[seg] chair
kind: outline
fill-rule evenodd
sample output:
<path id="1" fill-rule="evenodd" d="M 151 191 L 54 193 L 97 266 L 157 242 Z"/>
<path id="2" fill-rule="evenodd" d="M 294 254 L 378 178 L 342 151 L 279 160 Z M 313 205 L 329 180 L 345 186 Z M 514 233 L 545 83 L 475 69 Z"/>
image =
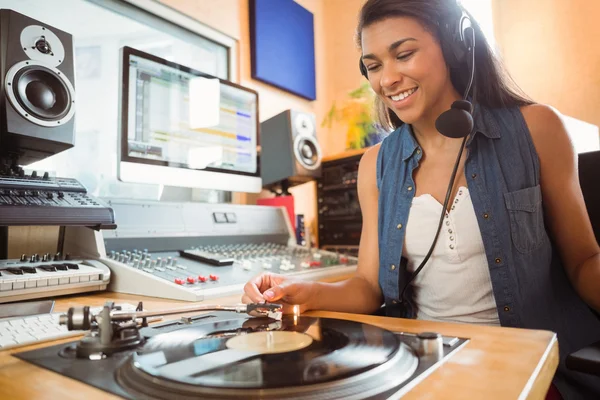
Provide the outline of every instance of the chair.
<path id="1" fill-rule="evenodd" d="M 579 154 L 579 175 L 580 183 L 586 206 L 592 225 L 596 239 L 600 244 L 600 151 L 593 152 L 583 153 Z"/>
<path id="2" fill-rule="evenodd" d="M 600 244 L 600 151 L 593 152 L 583 153 L 579 154 L 579 175 L 580 183 L 586 206 L 592 225 L 596 239 Z M 584 373 L 600 376 L 600 341 L 568 355 L 566 362 L 567 368 Z"/>

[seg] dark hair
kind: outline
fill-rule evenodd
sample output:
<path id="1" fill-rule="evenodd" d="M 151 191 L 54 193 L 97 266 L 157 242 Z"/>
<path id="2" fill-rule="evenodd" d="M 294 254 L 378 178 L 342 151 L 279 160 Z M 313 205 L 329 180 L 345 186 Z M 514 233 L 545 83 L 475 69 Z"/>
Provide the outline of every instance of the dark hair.
<path id="1" fill-rule="evenodd" d="M 475 32 L 475 96 L 478 103 L 490 108 L 499 108 L 532 104 L 534 102 L 522 92 L 510 77 L 498 58 L 494 54 L 485 38 L 479 25 L 467 11 Z M 362 31 L 365 27 L 388 18 L 405 16 L 416 18 L 441 44 L 438 24 L 445 15 L 456 15 L 459 6 L 455 0 L 367 0 L 360 12 L 356 35 L 357 45 L 361 48 Z M 388 108 L 377 96 L 375 102 L 375 116 L 378 124 L 384 128 L 392 130 L 398 128 L 403 123 L 392 110 Z M 452 83 L 457 91 L 462 94 L 466 90 L 469 72 L 466 63 L 464 68 L 450 68 L 450 75 Z"/>

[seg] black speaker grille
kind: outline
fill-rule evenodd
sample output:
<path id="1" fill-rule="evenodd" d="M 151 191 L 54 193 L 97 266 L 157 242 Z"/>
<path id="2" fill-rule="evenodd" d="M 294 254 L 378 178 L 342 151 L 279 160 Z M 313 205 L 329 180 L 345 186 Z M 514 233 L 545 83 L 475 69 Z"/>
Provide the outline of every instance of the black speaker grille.
<path id="1" fill-rule="evenodd" d="M 65 117 L 68 113 L 72 104 L 72 98 L 69 90 L 63 81 L 54 71 L 42 66 L 35 65 L 22 68 L 15 76 L 12 83 L 13 91 L 16 99 L 24 110 L 39 118 L 50 121 L 59 120 Z"/>

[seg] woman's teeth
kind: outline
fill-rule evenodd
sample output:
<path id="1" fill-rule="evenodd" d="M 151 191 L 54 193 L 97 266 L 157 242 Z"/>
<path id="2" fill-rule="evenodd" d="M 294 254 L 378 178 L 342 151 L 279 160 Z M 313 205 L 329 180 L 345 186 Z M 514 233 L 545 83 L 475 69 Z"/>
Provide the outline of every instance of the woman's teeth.
<path id="1" fill-rule="evenodd" d="M 398 101 L 402 100 L 406 98 L 412 94 L 417 90 L 417 88 L 413 88 L 394 96 L 390 96 L 390 98 L 394 101 Z"/>

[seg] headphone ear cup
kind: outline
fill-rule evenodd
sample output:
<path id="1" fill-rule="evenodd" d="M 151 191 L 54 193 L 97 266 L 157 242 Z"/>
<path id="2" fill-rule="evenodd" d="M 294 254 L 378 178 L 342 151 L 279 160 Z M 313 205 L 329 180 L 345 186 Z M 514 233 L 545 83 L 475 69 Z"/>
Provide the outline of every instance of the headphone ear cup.
<path id="1" fill-rule="evenodd" d="M 359 59 L 359 68 L 362 76 L 363 76 L 368 79 L 368 72 L 362 61 L 362 59 Z"/>
<path id="2" fill-rule="evenodd" d="M 458 100 L 453 103 L 451 109 L 444 112 L 438 117 L 435 123 L 436 129 L 443 135 L 450 138 L 462 138 L 468 136 L 471 132 L 473 130 L 474 124 L 473 118 L 470 112 L 472 107 L 470 102 L 463 100 Z"/>
<path id="3" fill-rule="evenodd" d="M 465 11 L 460 8 L 457 13 L 451 13 L 444 16 L 440 25 L 440 31 L 441 46 L 446 63 L 452 68 L 461 68 L 466 60 L 469 50 L 466 34 L 467 30 L 472 28 L 471 20 Z"/>

